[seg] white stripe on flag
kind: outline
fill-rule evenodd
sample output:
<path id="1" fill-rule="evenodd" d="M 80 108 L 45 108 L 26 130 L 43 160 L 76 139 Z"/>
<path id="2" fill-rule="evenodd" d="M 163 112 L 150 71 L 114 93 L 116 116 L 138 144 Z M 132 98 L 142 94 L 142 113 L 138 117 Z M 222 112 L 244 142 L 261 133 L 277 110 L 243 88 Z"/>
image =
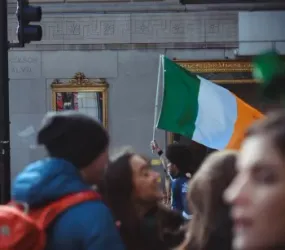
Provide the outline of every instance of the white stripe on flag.
<path id="1" fill-rule="evenodd" d="M 214 149 L 223 149 L 226 147 L 230 140 L 234 130 L 234 126 L 237 118 L 237 105 L 235 96 L 231 92 L 226 89 L 219 86 L 205 79 L 198 76 L 200 80 L 200 88 L 198 98 L 198 115 L 196 121 L 196 129 L 193 135 L 193 140 Z"/>

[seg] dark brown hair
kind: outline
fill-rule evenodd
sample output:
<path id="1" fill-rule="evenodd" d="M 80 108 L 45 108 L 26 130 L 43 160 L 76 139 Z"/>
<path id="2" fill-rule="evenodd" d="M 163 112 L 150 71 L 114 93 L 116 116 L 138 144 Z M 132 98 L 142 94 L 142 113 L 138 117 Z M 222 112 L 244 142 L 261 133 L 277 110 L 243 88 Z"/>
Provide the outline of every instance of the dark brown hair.
<path id="1" fill-rule="evenodd" d="M 166 158 L 173 164 L 175 164 L 179 171 L 183 174 L 189 173 L 192 175 L 194 174 L 193 165 L 193 157 L 191 152 L 188 146 L 181 144 L 171 144 L 167 147 L 166 154 Z"/>
<path id="2" fill-rule="evenodd" d="M 180 214 L 159 205 L 155 202 L 146 216 L 148 218 L 140 218 L 138 214 L 137 207 L 132 198 L 134 188 L 133 183 L 133 173 L 130 161 L 133 156 L 138 154 L 135 153 L 130 149 L 123 150 L 111 159 L 110 163 L 105 173 L 104 179 L 100 188 L 103 192 L 103 196 L 105 201 L 110 208 L 116 220 L 121 221 L 120 232 L 121 236 L 128 250 L 165 250 L 169 248 L 164 246 L 177 246 L 184 238 L 183 232 L 178 232 L 175 234 L 171 233 L 177 230 L 184 221 Z M 169 230 L 164 231 L 164 227 Z M 146 158 L 140 155 L 142 158 Z"/>
<path id="3" fill-rule="evenodd" d="M 225 190 L 229 185 L 233 179 L 236 173 L 235 166 L 237 156 L 237 152 L 233 151 L 224 151 L 222 152 L 215 152 L 210 155 L 206 159 L 201 166 L 190 182 L 188 195 L 189 205 L 193 215 L 189 228 L 189 241 L 187 249 L 198 250 L 216 249 L 216 243 L 219 242 L 219 249 L 231 249 L 231 228 L 232 224 L 229 215 L 229 207 L 224 202 L 222 197 Z"/>
<path id="4" fill-rule="evenodd" d="M 121 236 L 125 244 L 127 249 L 136 249 L 136 246 L 139 250 L 140 235 L 139 228 L 139 219 L 136 212 L 132 198 L 133 187 L 133 183 L 132 179 L 133 175 L 132 170 L 130 163 L 131 158 L 136 154 L 130 148 L 124 148 L 111 159 L 108 167 L 105 172 L 103 184 L 103 188 L 101 187 L 103 191 L 103 196 L 105 201 L 110 208 L 116 220 L 119 220 L 121 223 L 120 230 Z M 130 238 L 130 231 L 132 236 Z"/>

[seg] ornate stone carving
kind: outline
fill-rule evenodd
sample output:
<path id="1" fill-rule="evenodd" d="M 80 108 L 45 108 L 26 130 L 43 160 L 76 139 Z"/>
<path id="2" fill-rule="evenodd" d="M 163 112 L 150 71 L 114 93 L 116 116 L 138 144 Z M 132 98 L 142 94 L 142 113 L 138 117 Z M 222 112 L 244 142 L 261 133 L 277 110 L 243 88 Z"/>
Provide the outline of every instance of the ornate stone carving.
<path id="1" fill-rule="evenodd" d="M 197 74 L 218 84 L 255 84 L 256 82 L 252 76 L 252 65 L 250 60 L 228 60 L 206 61 L 183 61 L 175 60 L 179 65 L 193 73 Z"/>
<path id="2" fill-rule="evenodd" d="M 193 43 L 201 46 L 205 44 L 217 43 L 221 44 L 226 43 L 234 43 L 238 41 L 237 27 L 238 25 L 237 13 L 217 12 L 210 12 L 198 13 L 195 12 L 191 13 L 178 13 L 148 14 L 109 14 L 83 15 L 65 14 L 59 18 L 59 16 L 45 15 L 42 22 L 44 35 L 42 41 L 34 44 L 132 44 L 143 44 L 149 43 L 154 44 L 158 43 L 162 44 L 177 43 Z M 15 40 L 16 34 L 17 21 L 14 16 L 9 16 L 9 40 Z"/>
<path id="3" fill-rule="evenodd" d="M 130 43 L 130 19 L 129 15 L 120 14 L 116 15 L 94 15 L 90 16 L 84 15 L 80 16 L 76 15 L 67 15 L 63 17 L 53 16 L 45 16 L 41 24 L 43 28 L 43 39 L 41 42 L 32 44 L 100 44 L 123 43 Z M 17 22 L 14 17 L 9 17 L 9 21 L 8 25 L 9 29 L 9 40 L 16 40 L 16 32 Z"/>
<path id="4" fill-rule="evenodd" d="M 232 61 L 221 60 L 217 61 L 203 61 L 205 62 L 197 61 L 177 61 L 181 66 L 190 71 L 194 73 L 212 73 L 239 72 L 252 72 L 252 65 L 250 61 Z"/>
<path id="5" fill-rule="evenodd" d="M 52 86 L 59 86 L 59 85 L 64 87 L 68 86 L 69 87 L 94 87 L 107 86 L 108 88 L 108 84 L 105 79 L 99 78 L 95 78 L 91 80 L 87 78 L 86 78 L 85 74 L 81 72 L 77 72 L 73 77 L 73 78 L 66 82 L 63 82 L 58 79 L 56 79 L 52 82 Z"/>
<path id="6" fill-rule="evenodd" d="M 178 13 L 174 15 L 172 14 L 151 14 L 153 15 L 143 14 L 139 15 L 133 14 L 131 15 L 132 27 L 132 43 L 138 43 L 141 41 L 151 43 L 188 42 L 196 43 L 213 42 L 233 42 L 237 41 L 237 23 L 238 19 L 236 14 L 230 14 L 222 12 L 216 13 L 209 13 Z"/>

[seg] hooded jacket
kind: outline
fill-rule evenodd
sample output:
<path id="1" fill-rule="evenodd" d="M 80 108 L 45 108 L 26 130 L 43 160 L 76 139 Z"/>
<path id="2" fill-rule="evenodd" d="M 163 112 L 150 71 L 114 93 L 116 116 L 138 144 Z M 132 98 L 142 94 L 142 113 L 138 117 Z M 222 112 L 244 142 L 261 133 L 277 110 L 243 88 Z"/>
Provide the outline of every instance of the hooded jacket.
<path id="1" fill-rule="evenodd" d="M 113 220 L 111 213 L 101 200 L 87 201 L 76 205 L 68 209 L 56 218 L 47 231 L 48 236 L 46 250 L 115 250 L 123 250 L 125 249 Z M 90 190 L 90 186 L 84 183 L 76 167 L 70 163 L 62 159 L 54 158 L 47 158 L 31 164 L 24 169 L 16 178 L 12 187 L 12 199 L 27 203 L 31 208 L 44 206 L 51 202 L 69 194 Z"/>

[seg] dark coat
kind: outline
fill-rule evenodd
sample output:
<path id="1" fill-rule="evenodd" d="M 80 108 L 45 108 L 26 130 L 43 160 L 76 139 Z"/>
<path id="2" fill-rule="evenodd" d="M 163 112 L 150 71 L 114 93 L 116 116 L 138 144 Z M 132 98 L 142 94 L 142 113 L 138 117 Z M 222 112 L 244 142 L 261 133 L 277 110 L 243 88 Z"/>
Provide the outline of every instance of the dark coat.
<path id="1" fill-rule="evenodd" d="M 185 223 L 185 221 L 181 214 L 165 207 L 159 205 L 148 212 L 144 217 L 140 224 L 140 228 L 142 245 L 144 245 L 143 249 L 148 250 L 166 250 L 171 249 L 181 244 L 184 239 L 184 231 L 179 230 Z"/>

